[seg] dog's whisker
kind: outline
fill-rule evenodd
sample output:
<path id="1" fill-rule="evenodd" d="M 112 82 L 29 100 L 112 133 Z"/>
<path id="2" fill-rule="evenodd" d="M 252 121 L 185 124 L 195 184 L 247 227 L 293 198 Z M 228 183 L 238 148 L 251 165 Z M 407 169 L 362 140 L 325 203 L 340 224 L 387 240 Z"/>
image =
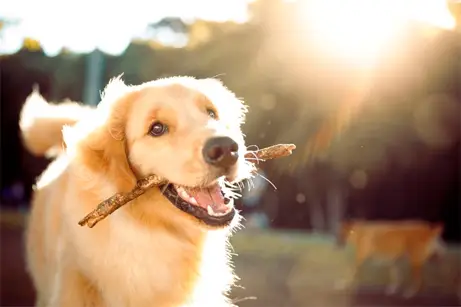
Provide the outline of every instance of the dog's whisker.
<path id="1" fill-rule="evenodd" d="M 247 179 L 245 181 L 247 184 L 246 183 L 247 189 L 249 192 L 251 188 L 251 184 L 249 180 Z M 245 184 L 243 184 L 243 185 L 245 189 Z"/>
<path id="2" fill-rule="evenodd" d="M 162 195 L 166 190 L 170 184 L 171 183 L 167 182 L 162 189 L 161 191 Z"/>
<path id="3" fill-rule="evenodd" d="M 177 201 L 179 197 L 179 194 L 176 194 L 175 203 L 175 205 L 177 205 Z"/>
<path id="4" fill-rule="evenodd" d="M 249 157 L 246 157 L 245 160 L 250 161 L 257 161 L 257 162 L 261 161 L 261 158 L 260 160 L 254 151 L 248 151 L 247 153 L 252 155 L 253 157 L 254 158 Z"/>
<path id="5" fill-rule="evenodd" d="M 251 184 L 249 180 L 244 181 L 247 183 L 246 186 L 248 191 L 252 190 L 251 189 Z M 245 184 L 243 184 L 243 185 L 245 189 Z"/>
<path id="6" fill-rule="evenodd" d="M 250 161 L 258 161 L 258 162 L 262 160 L 255 158 L 245 158 L 245 160 Z"/>
<path id="7" fill-rule="evenodd" d="M 250 300 L 255 300 L 258 298 L 254 296 L 249 296 L 248 297 L 238 298 L 234 298 L 236 299 L 232 300 L 233 305 L 235 303 L 239 303 L 243 301 Z"/>
<path id="8" fill-rule="evenodd" d="M 235 185 L 228 182 L 224 182 L 226 186 L 226 189 L 224 190 L 226 197 L 237 198 L 238 198 L 242 196 L 234 190 L 237 189 L 238 189 Z"/>
<path id="9" fill-rule="evenodd" d="M 217 78 L 221 76 L 225 76 L 227 74 L 225 73 L 219 73 L 221 74 L 217 74 L 211 77 L 213 79 Z"/>
<path id="10" fill-rule="evenodd" d="M 249 187 L 249 191 L 251 186 L 251 188 L 255 188 L 255 186 L 254 181 L 250 178 L 248 179 L 249 185 L 248 183 Z"/>
<path id="11" fill-rule="evenodd" d="M 244 189 L 246 188 L 244 187 L 248 187 L 249 189 L 250 185 L 248 181 L 248 180 L 246 180 L 242 181 L 243 190 Z"/>
<path id="12" fill-rule="evenodd" d="M 277 189 L 274 183 L 269 180 L 269 179 L 262 175 L 258 173 L 256 173 L 256 174 L 265 180 L 276 190 L 277 190 Z"/>

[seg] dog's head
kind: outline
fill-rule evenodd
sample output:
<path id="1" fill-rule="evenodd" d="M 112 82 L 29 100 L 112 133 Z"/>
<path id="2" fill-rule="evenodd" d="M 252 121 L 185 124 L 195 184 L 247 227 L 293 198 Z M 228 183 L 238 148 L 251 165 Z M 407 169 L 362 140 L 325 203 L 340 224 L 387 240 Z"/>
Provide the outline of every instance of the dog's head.
<path id="1" fill-rule="evenodd" d="M 176 77 L 153 81 L 137 86 L 127 86 L 119 79 L 112 80 L 106 88 L 94 120 L 100 121 L 96 128 L 90 130 L 78 143 L 77 147 L 85 165 L 99 172 L 105 172 L 105 176 L 116 188 L 117 192 L 126 192 L 133 189 L 138 179 L 154 174 L 165 178 L 169 183 L 159 188 L 165 197 L 176 207 L 210 226 L 225 226 L 231 222 L 235 214 L 230 190 L 225 188 L 224 184 L 240 181 L 250 176 L 254 166 L 244 159 L 246 148 L 243 135 L 240 127 L 243 122 L 246 109 L 242 102 L 216 79 L 197 79 L 186 77 Z M 75 138 L 71 136 L 65 139 Z"/>
<path id="2" fill-rule="evenodd" d="M 338 232 L 336 236 L 336 245 L 339 247 L 344 247 L 348 241 L 353 241 L 356 234 L 356 222 L 353 220 L 347 220 L 342 222 L 339 228 Z"/>

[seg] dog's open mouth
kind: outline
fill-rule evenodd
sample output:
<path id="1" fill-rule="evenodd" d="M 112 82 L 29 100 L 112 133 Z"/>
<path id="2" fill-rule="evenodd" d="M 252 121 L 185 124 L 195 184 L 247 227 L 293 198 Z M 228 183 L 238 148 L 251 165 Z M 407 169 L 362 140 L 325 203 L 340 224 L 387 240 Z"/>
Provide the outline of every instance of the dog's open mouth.
<path id="1" fill-rule="evenodd" d="M 209 226 L 222 227 L 230 224 L 235 215 L 235 211 L 232 200 L 225 197 L 221 187 L 218 183 L 205 188 L 194 188 L 184 187 L 172 184 L 160 187 L 166 198 L 178 208 L 200 220 Z"/>

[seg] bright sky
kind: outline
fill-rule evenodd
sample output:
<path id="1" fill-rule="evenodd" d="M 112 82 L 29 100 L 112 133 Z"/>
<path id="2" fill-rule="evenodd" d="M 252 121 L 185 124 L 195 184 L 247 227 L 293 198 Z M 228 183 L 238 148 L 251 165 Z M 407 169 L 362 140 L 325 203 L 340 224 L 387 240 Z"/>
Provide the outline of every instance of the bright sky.
<path id="1" fill-rule="evenodd" d="M 103 51 L 112 54 L 119 54 L 124 51 L 133 37 L 144 37 L 147 25 L 169 16 L 180 17 L 184 20 L 202 19 L 216 21 L 232 20 L 238 22 L 245 22 L 248 18 L 247 4 L 252 0 L 131 0 L 127 1 L 83 0 L 76 1 L 68 0 L 55 1 L 51 0 L 8 0 L 1 4 L 0 18 L 17 19 L 21 22 L 18 25 L 6 28 L 0 38 L 0 54 L 14 53 L 21 47 L 24 37 L 30 37 L 39 40 L 46 54 L 52 56 L 57 55 L 63 46 L 75 52 L 88 52 L 93 50 L 96 46 Z M 165 38 L 171 41 L 172 37 Z"/>
<path id="2" fill-rule="evenodd" d="M 116 55 L 122 53 L 133 38 L 148 38 L 146 26 L 165 17 L 179 17 L 186 21 L 197 19 L 220 21 L 232 20 L 238 22 L 245 22 L 248 18 L 248 4 L 254 0 L 114 0 L 4 0 L 0 13 L 0 18 L 20 20 L 19 24 L 3 30 L 0 37 L 0 53 L 14 53 L 21 47 L 24 37 L 30 37 L 39 40 L 46 54 L 53 56 L 58 54 L 63 46 L 77 53 L 91 52 L 96 47 L 107 53 Z M 445 0 L 310 0 L 315 5 L 301 12 L 302 17 L 300 27 L 313 22 L 318 34 L 330 50 L 339 50 L 347 57 L 353 56 L 363 61 L 372 58 L 381 45 L 386 43 L 386 38 L 399 31 L 398 25 L 404 20 L 417 20 L 443 28 L 453 28 L 454 20 L 448 11 Z M 187 42 L 187 37 L 175 35 L 166 31 L 157 37 L 164 43 L 180 46 Z"/>

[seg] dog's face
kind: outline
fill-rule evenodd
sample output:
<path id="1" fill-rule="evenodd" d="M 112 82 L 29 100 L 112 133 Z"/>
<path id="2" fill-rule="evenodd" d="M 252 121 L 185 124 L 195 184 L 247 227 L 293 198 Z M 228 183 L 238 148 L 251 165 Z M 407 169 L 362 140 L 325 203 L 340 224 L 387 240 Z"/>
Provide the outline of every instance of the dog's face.
<path id="1" fill-rule="evenodd" d="M 101 130 L 108 132 L 98 138 L 92 137 L 92 144 L 87 147 L 97 148 L 101 161 L 111 160 L 106 167 L 108 175 L 125 191 L 132 188 L 135 180 L 153 174 L 163 177 L 169 182 L 165 185 L 160 187 L 162 192 L 171 203 L 183 211 L 212 226 L 226 226 L 232 221 L 235 214 L 232 200 L 224 184 L 240 181 L 251 176 L 254 165 L 244 159 L 246 148 L 243 135 L 240 127 L 244 119 L 245 107 L 237 98 L 218 81 L 213 79 L 200 80 L 180 77 L 160 80 L 129 88 L 118 80 L 107 87 L 100 109 L 108 108 L 108 117 Z M 114 88 L 125 87 L 122 94 L 113 99 L 111 97 Z"/>
<path id="2" fill-rule="evenodd" d="M 186 79 L 187 82 L 170 82 L 166 79 L 155 82 L 141 90 L 135 101 L 127 120 L 126 129 L 126 136 L 130 163 L 142 177 L 152 174 L 156 174 L 165 178 L 172 183 L 186 187 L 205 187 L 215 183 L 219 177 L 225 176 L 231 181 L 237 180 L 247 175 L 247 164 L 243 158 L 246 151 L 244 140 L 240 127 L 244 109 L 240 101 L 216 80 L 204 80 Z"/>

